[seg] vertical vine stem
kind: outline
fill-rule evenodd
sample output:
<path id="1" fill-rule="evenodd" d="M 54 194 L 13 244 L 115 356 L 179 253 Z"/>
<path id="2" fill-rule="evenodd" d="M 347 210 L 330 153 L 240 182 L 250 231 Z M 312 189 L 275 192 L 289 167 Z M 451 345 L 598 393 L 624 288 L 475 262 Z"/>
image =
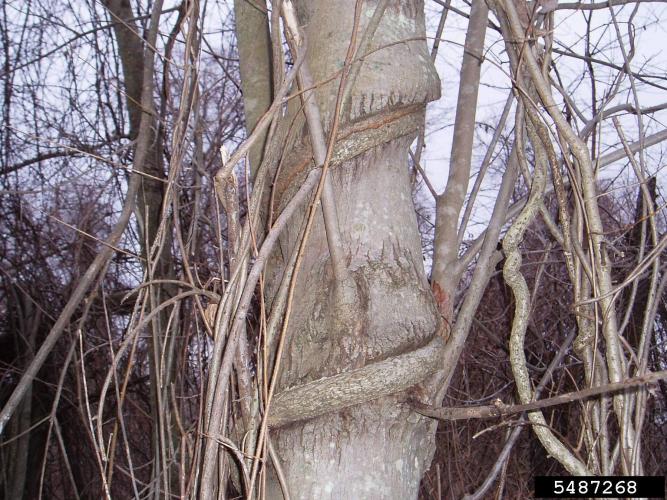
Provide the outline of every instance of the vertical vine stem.
<path id="1" fill-rule="evenodd" d="M 536 158 L 529 198 L 525 206 L 508 230 L 503 241 L 503 249 L 506 255 L 506 259 L 503 269 L 503 276 L 515 296 L 515 308 L 510 337 L 510 361 L 521 403 L 529 403 L 534 397 L 524 351 L 524 342 L 530 310 L 530 300 L 528 287 L 524 278 L 520 271 L 522 259 L 519 247 L 528 226 L 534 219 L 539 209 L 546 184 L 546 166 L 541 158 Z M 585 465 L 567 449 L 563 443 L 552 433 L 541 411 L 528 413 L 528 419 L 533 425 L 533 429 L 548 453 L 559 461 L 572 475 L 591 475 Z M 523 130 L 516 130 L 519 150 L 524 152 Z M 531 124 L 526 123 L 531 142 L 536 143 L 538 139 Z M 525 157 L 519 153 L 519 161 L 525 161 Z M 524 106 L 531 106 L 531 103 L 524 100 Z"/>
<path id="2" fill-rule="evenodd" d="M 340 109 L 344 99 L 347 79 L 356 50 L 356 38 L 361 12 L 360 5 L 358 1 L 355 13 L 354 24 L 341 78 L 333 122 L 328 143 L 324 131 L 321 114 L 316 99 L 314 82 L 307 61 L 302 64 L 298 73 L 298 81 L 302 90 L 303 108 L 306 119 L 315 165 L 323 167 L 322 174 L 321 204 L 327 241 L 334 275 L 336 280 L 336 291 L 341 304 L 352 304 L 356 302 L 356 287 L 347 268 L 339 225 L 334 189 L 328 169 L 340 119 Z M 298 26 L 292 2 L 283 2 L 284 19 L 288 30 L 298 47 L 304 38 Z"/>
<path id="3" fill-rule="evenodd" d="M 526 38 L 526 26 L 523 25 L 515 4 L 508 0 L 497 0 L 507 38 L 522 47 L 521 60 L 526 69 L 526 76 L 530 81 L 543 107 L 555 126 L 566 153 L 565 159 L 579 176 L 583 201 L 583 211 L 588 237 L 593 272 L 592 291 L 597 297 L 596 301 L 599 311 L 596 315 L 601 323 L 601 330 L 605 343 L 605 362 L 610 382 L 619 382 L 625 378 L 628 365 L 627 357 L 623 351 L 618 329 L 616 310 L 614 302 L 610 260 L 607 254 L 604 228 L 600 212 L 596 175 L 587 146 L 579 137 L 568 122 L 551 94 L 551 86 L 544 76 L 533 47 Z M 627 406 L 632 404 L 632 397 L 622 393 L 613 396 L 613 408 L 619 427 L 621 467 L 624 474 L 631 474 L 630 462 L 624 458 L 633 456 L 633 449 L 636 434 L 633 422 L 628 416 Z"/>

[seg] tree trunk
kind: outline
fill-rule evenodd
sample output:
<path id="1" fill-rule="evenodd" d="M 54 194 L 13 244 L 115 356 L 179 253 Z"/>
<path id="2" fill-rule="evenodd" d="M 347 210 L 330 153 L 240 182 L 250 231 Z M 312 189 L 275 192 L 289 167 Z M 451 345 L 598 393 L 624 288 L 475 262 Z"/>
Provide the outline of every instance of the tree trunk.
<path id="1" fill-rule="evenodd" d="M 365 58 L 354 84 L 338 136 L 345 138 L 346 147 L 339 147 L 341 160 L 329 170 L 347 270 L 353 279 L 358 300 L 344 313 L 331 291 L 336 287 L 322 214 L 318 212 L 304 255 L 294 295 L 277 401 L 286 390 L 412 353 L 437 337 L 441 324 L 425 275 L 415 212 L 412 202 L 408 171 L 408 148 L 423 117 L 425 103 L 439 96 L 439 81 L 425 43 L 423 1 L 390 1 L 371 43 L 372 54 Z M 435 425 L 402 404 L 408 394 L 425 399 L 429 391 L 418 387 L 387 395 L 387 387 L 401 387 L 392 372 L 377 384 L 385 389 L 375 394 L 370 389 L 355 407 L 341 402 L 341 407 L 314 418 L 294 421 L 271 430 L 271 438 L 277 450 L 292 498 L 338 499 L 343 498 L 416 498 L 421 478 L 433 457 Z M 307 42 L 306 62 L 315 82 L 326 80 L 342 67 L 354 25 L 355 0 L 294 2 Z M 275 185 L 278 212 L 301 183 L 312 163 L 305 169 L 303 157 L 311 158 L 305 126 L 292 145 Z M 281 239 L 281 251 L 274 256 L 268 278 L 269 297 L 274 293 L 283 270 L 297 244 L 308 210 L 304 209 Z M 325 130 L 331 130 L 339 78 L 315 90 Z M 357 41 L 361 38 L 378 2 L 363 2 Z M 327 391 L 327 395 L 347 391 L 346 386 Z M 281 498 L 277 485 L 268 498 Z"/>
<path id="2" fill-rule="evenodd" d="M 239 69 L 244 101 L 244 109 L 246 133 L 250 134 L 261 117 L 271 105 L 272 93 L 271 62 L 271 40 L 265 2 L 256 0 L 234 0 L 235 26 L 239 56 Z M 249 152 L 249 158 L 253 179 L 262 159 L 267 132 L 264 132 Z"/>
<path id="3" fill-rule="evenodd" d="M 134 153 L 134 169 L 142 174 L 136 202 L 135 212 L 147 281 L 155 281 L 173 279 L 175 266 L 171 246 L 172 223 L 169 217 L 163 222 L 166 195 L 167 177 L 163 158 L 164 138 L 153 97 L 154 89 L 154 43 L 150 41 L 157 35 L 157 23 L 161 14 L 162 2 L 152 4 L 151 27 L 146 40 L 142 37 L 129 0 L 103 0 L 114 21 L 113 28 L 122 67 L 131 137 L 136 141 Z M 177 321 L 172 309 L 164 309 L 151 320 L 150 350 L 148 356 L 151 384 L 151 410 L 154 423 L 152 437 L 155 460 L 153 464 L 154 477 L 162 479 L 168 476 L 170 455 L 175 448 L 173 434 L 170 429 L 173 425 L 167 403 L 167 389 L 177 376 L 175 356 L 178 351 L 177 343 L 178 337 L 172 334 Z M 149 309 L 156 308 L 176 293 L 172 284 L 152 284 L 149 288 Z M 142 137 L 140 132 L 145 116 L 150 122 L 150 132 Z M 146 148 L 142 161 L 137 161 L 139 148 Z M 183 20 L 184 9 L 180 10 L 177 25 Z M 173 478 L 161 483 L 166 490 Z M 110 449 L 116 450 L 114 440 Z"/>
<path id="4" fill-rule="evenodd" d="M 112 20 L 116 21 L 113 28 L 123 72 L 124 84 L 129 121 L 130 136 L 134 141 L 138 138 L 142 112 L 153 114 L 151 129 L 153 136 L 150 141 L 150 147 L 145 162 L 136 166 L 139 171 L 148 175 L 142 176 L 140 192 L 137 198 L 136 213 L 140 231 L 142 254 L 148 258 L 150 249 L 156 238 L 161 219 L 166 177 L 162 157 L 162 135 L 159 130 L 158 122 L 152 101 L 149 109 L 142 108 L 142 97 L 145 85 L 152 94 L 153 82 L 144 80 L 145 64 L 153 64 L 153 56 L 150 52 L 146 54 L 143 40 L 130 3 L 124 0 L 105 0 L 104 4 L 111 14 Z M 173 265 L 169 245 L 165 243 L 154 272 L 154 279 L 167 278 Z"/>

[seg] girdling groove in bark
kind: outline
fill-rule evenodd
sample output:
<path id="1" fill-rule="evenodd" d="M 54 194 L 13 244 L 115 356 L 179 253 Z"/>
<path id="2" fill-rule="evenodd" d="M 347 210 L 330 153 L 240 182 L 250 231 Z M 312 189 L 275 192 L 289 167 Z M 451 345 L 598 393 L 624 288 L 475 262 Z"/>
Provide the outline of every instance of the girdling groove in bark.
<path id="1" fill-rule="evenodd" d="M 301 386 L 293 387 L 276 395 L 269 416 L 269 426 L 274 428 L 339 410 L 402 391 L 421 382 L 442 366 L 442 356 L 444 341 L 437 335 L 424 347 L 370 364 L 356 370 L 317 380 Z M 380 114 L 376 114 L 343 127 L 338 136 L 331 160 L 331 166 L 337 166 L 381 144 L 386 143 L 415 132 L 423 115 L 423 105 L 409 105 Z M 310 171 L 306 168 L 313 165 L 310 151 L 300 150 L 293 154 L 291 161 L 300 166 L 299 171 L 308 174 L 302 183 L 294 183 L 310 190 L 314 189 L 319 178 L 319 168 Z M 255 279 L 249 279 L 249 283 L 255 283 Z"/>
<path id="2" fill-rule="evenodd" d="M 352 371 L 314 381 L 304 385 L 291 388 L 276 395 L 271 407 L 269 426 L 274 428 L 339 410 L 402 391 L 421 382 L 436 371 L 442 364 L 443 341 L 438 335 L 424 347 L 373 363 Z M 422 105 L 409 105 L 380 114 L 376 114 L 343 127 L 337 136 L 337 140 L 330 162 L 332 166 L 337 166 L 380 145 L 413 133 L 417 130 L 424 111 Z M 312 166 L 312 152 L 303 150 L 292 153 L 291 162 L 299 166 L 298 171 L 308 175 L 301 183 L 291 182 L 309 190 L 314 189 L 319 178 L 319 168 L 308 171 L 308 166 Z M 249 279 L 249 283 L 255 283 L 255 279 Z M 286 199 L 284 205 L 291 203 Z"/>
<path id="3" fill-rule="evenodd" d="M 284 390 L 273 398 L 268 416 L 268 425 L 274 428 L 298 421 L 319 416 L 400 392 L 420 383 L 442 366 L 444 341 L 437 335 L 430 337 L 427 344 L 419 348 L 367 364 L 363 367 L 319 379 Z M 295 177 L 306 171 L 314 158 L 318 167 L 323 164 L 325 177 L 329 165 L 347 161 L 373 148 L 415 132 L 423 118 L 424 108 L 423 104 L 402 106 L 371 115 L 347 126 L 338 133 L 338 118 L 340 111 L 341 91 L 345 86 L 345 72 L 340 85 L 331 133 L 337 139 L 324 151 L 325 139 L 318 106 L 314 98 L 313 84 L 308 65 L 304 62 L 299 71 L 300 85 L 307 89 L 304 95 L 305 109 L 310 136 L 310 146 L 304 151 L 292 155 L 291 164 L 295 167 L 286 187 L 295 184 Z M 283 8 L 287 27 L 298 46 L 302 37 L 292 10 L 291 3 L 284 3 Z M 334 204 L 333 193 L 329 193 L 329 199 L 322 199 L 327 239 L 330 240 L 330 224 L 338 225 L 337 217 L 326 216 L 326 204 Z M 328 242 L 332 260 L 336 261 L 331 242 Z M 337 273 L 333 270 L 337 280 L 347 278 Z M 348 47 L 348 61 L 353 54 Z"/>
<path id="4" fill-rule="evenodd" d="M 423 105 L 415 104 L 392 109 L 382 113 L 372 115 L 342 126 L 337 135 L 330 161 L 330 167 L 337 166 L 376 147 L 400 137 L 415 133 L 423 120 L 424 109 Z M 309 169 L 313 164 L 313 153 L 307 145 L 297 145 L 290 153 L 285 162 L 290 168 L 284 167 L 284 170 L 290 170 L 290 174 L 280 178 L 276 183 L 275 192 L 282 193 L 288 191 L 289 186 L 300 186 L 299 179 L 306 175 Z M 277 207 L 289 202 L 286 196 L 284 201 L 278 200 Z"/>
<path id="5" fill-rule="evenodd" d="M 337 411 L 403 391 L 422 382 L 439 369 L 443 364 L 444 341 L 436 333 L 425 346 L 374 362 L 357 369 L 320 379 L 282 391 L 273 398 L 268 418 L 268 427 L 275 428 Z M 337 166 L 383 143 L 389 142 L 415 132 L 423 114 L 423 106 L 411 105 L 382 114 L 378 114 L 345 127 L 340 131 L 331 162 L 332 166 Z M 292 158 L 293 164 L 299 165 L 302 173 L 313 161 L 308 151 L 299 151 Z"/>

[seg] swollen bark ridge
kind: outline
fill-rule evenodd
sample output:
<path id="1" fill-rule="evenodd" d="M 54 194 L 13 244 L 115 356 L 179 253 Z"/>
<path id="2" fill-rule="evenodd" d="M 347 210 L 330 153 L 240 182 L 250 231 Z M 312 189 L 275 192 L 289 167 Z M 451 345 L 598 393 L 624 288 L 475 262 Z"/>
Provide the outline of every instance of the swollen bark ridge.
<path id="1" fill-rule="evenodd" d="M 349 92 L 349 112 L 342 113 L 329 173 L 340 232 L 340 244 L 346 268 L 358 291 L 351 322 L 338 320 L 336 299 L 332 295 L 335 279 L 322 215 L 316 212 L 311 234 L 305 247 L 294 292 L 277 390 L 268 414 L 271 436 L 293 498 L 415 498 L 421 478 L 432 457 L 435 425 L 399 403 L 405 390 L 420 384 L 441 367 L 443 340 L 435 335 L 442 325 L 425 277 L 407 167 L 407 151 L 422 121 L 425 102 L 439 96 L 439 83 L 426 46 L 422 1 L 388 1 L 372 39 L 372 47 L 380 48 L 364 59 Z M 314 82 L 331 81 L 331 75 L 339 74 L 352 34 L 356 1 L 295 1 L 298 24 L 303 27 L 308 45 L 306 61 Z M 284 208 L 313 167 L 310 140 L 304 126 L 292 141 L 274 185 L 275 209 Z M 295 245 L 299 245 L 301 222 L 310 213 L 302 207 L 280 238 L 280 252 L 275 252 L 267 268 L 267 298 L 273 299 Z M 330 135 L 341 81 L 337 79 L 313 91 L 325 135 Z M 357 39 L 361 41 L 376 11 L 378 2 L 363 2 Z M 293 103 L 286 124 L 301 110 Z M 268 498 L 281 498 L 278 488 L 269 489 Z M 429 399 L 415 387 L 418 399 Z"/>
<path id="2" fill-rule="evenodd" d="M 423 381 L 441 366 L 444 343 L 441 338 L 436 336 L 425 347 L 370 364 L 358 369 L 313 381 L 284 391 L 275 398 L 271 407 L 268 425 L 278 427 L 302 420 L 312 418 L 402 391 Z M 357 311 L 359 299 L 355 283 L 348 272 L 340 253 L 343 249 L 330 179 L 324 171 L 322 202 L 324 223 L 336 289 L 340 286 L 347 286 L 352 296 L 342 304 L 339 295 L 334 302 L 332 324 L 338 329 L 354 328 L 355 316 L 366 311 Z M 303 95 L 304 107 L 315 163 L 327 169 L 331 160 L 333 151 L 327 151 L 319 108 L 314 101 L 313 83 L 308 64 L 304 62 L 299 70 L 300 87 L 305 90 Z M 286 24 L 296 43 L 300 46 L 302 37 L 295 18 L 291 1 L 284 5 Z M 369 147 L 368 139 L 363 133 L 365 128 L 357 125 L 355 133 L 347 132 L 349 143 Z M 413 130 L 387 126 L 382 142 L 394 140 Z M 351 88 L 350 82 L 342 81 L 339 90 L 337 106 L 343 101 Z M 336 155 L 337 163 L 352 160 L 358 150 L 359 146 L 347 150 L 348 158 Z M 386 8 L 386 1 L 377 7 L 372 19 L 373 30 L 377 28 L 378 10 Z M 406 113 L 422 115 L 421 107 L 411 107 Z M 368 45 L 368 31 L 362 41 L 362 46 Z M 342 87 L 346 88 L 348 92 L 341 93 Z M 338 133 L 335 126 L 331 134 Z"/>
<path id="3" fill-rule="evenodd" d="M 442 363 L 444 342 L 441 337 L 436 336 L 425 347 L 367 365 L 361 368 L 318 380 L 283 391 L 276 396 L 272 404 L 269 422 L 270 427 L 278 427 L 302 420 L 312 418 L 403 391 L 420 383 L 440 368 Z"/>

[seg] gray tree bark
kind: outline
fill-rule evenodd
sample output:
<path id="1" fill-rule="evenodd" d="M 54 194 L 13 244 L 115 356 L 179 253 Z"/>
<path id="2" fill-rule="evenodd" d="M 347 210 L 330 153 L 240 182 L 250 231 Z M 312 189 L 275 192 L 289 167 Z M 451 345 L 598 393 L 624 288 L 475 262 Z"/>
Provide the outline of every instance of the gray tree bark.
<path id="1" fill-rule="evenodd" d="M 441 313 L 449 322 L 453 322 L 454 295 L 463 271 L 457 264 L 459 248 L 458 237 L 459 218 L 465 201 L 470 177 L 475 128 L 475 121 L 481 69 L 488 16 L 488 9 L 485 0 L 474 0 L 471 5 L 470 20 L 466 36 L 463 54 L 453 135 L 450 166 L 445 192 L 436 198 L 436 221 L 432 277 L 432 285 Z M 466 338 L 456 339 L 462 344 Z"/>
<path id="2" fill-rule="evenodd" d="M 150 47 L 146 48 L 137 24 L 134 13 L 129 2 L 125 0 L 105 0 L 104 4 L 110 12 L 114 24 L 113 28 L 123 72 L 124 84 L 131 136 L 134 140 L 138 136 L 142 113 L 152 114 L 151 130 L 153 135 L 145 161 L 136 166 L 139 171 L 148 175 L 142 176 L 140 190 L 137 202 L 136 213 L 141 232 L 141 241 L 144 256 L 148 256 L 150 248 L 155 240 L 160 223 L 165 187 L 164 179 L 166 179 L 162 155 L 162 138 L 160 133 L 156 114 L 152 100 L 148 108 L 143 108 L 142 94 L 146 89 L 152 94 L 153 82 L 144 80 L 144 73 L 147 62 L 153 64 L 153 55 L 144 51 L 153 51 Z M 172 262 L 168 245 L 162 250 L 155 274 L 156 279 L 168 276 Z"/>
<path id="3" fill-rule="evenodd" d="M 268 109 L 271 104 L 272 94 L 271 40 L 265 2 L 257 0 L 234 0 L 235 27 L 239 57 L 239 67 L 243 97 L 247 136 L 250 134 L 261 117 Z M 261 161 L 266 138 L 266 131 L 251 149 L 248 156 L 253 174 L 257 169 Z"/>
<path id="4" fill-rule="evenodd" d="M 141 173 L 136 199 L 135 214 L 137 219 L 145 272 L 149 281 L 170 279 L 174 272 L 174 260 L 171 247 L 171 220 L 163 221 L 163 212 L 167 191 L 167 177 L 163 158 L 164 140 L 153 97 L 154 51 L 158 23 L 163 4 L 160 0 L 152 6 L 153 33 L 148 33 L 148 43 L 142 37 L 129 0 L 103 0 L 114 22 L 113 28 L 122 67 L 131 138 L 136 140 L 134 169 Z M 149 362 L 151 382 L 151 411 L 154 422 L 152 437 L 156 459 L 153 463 L 153 476 L 162 482 L 163 487 L 171 482 L 169 478 L 170 465 L 167 456 L 172 451 L 169 412 L 166 404 L 166 389 L 176 377 L 174 356 L 177 351 L 177 337 L 169 333 L 171 310 L 163 310 L 151 321 L 151 330 Z M 149 308 L 154 309 L 176 292 L 172 285 L 156 284 L 149 287 Z M 143 144 L 138 140 L 143 121 L 150 123 Z M 145 154 L 139 155 L 139 148 L 145 149 Z M 161 224 L 164 235 L 160 239 Z M 182 10 L 177 23 L 182 20 Z M 111 447 L 115 451 L 115 439 Z"/>
<path id="5" fill-rule="evenodd" d="M 329 170 L 347 268 L 356 285 L 358 301 L 343 315 L 331 291 L 336 287 L 321 211 L 316 219 L 304 256 L 294 296 L 277 401 L 288 388 L 296 392 L 300 386 L 411 353 L 429 344 L 440 331 L 441 321 L 425 276 L 408 172 L 408 147 L 415 138 L 425 104 L 439 96 L 440 84 L 425 43 L 423 1 L 390 1 L 372 41 L 372 54 L 365 58 L 351 91 L 349 113 L 341 117 L 341 133 L 351 145 L 341 161 Z M 421 477 L 432 460 L 435 424 L 419 416 L 402 403 L 408 394 L 428 401 L 426 383 L 401 392 L 379 396 L 369 393 L 366 402 L 281 426 L 274 426 L 270 434 L 279 456 L 292 498 L 338 499 L 343 498 L 416 498 Z M 353 27 L 355 0 L 295 1 L 298 20 L 306 36 L 308 50 L 306 61 L 315 82 L 325 80 L 342 68 Z M 313 163 L 303 161 L 304 153 L 310 159 L 309 142 L 305 126 L 287 150 L 293 152 L 285 161 L 274 187 L 278 211 L 298 188 Z M 269 298 L 274 293 L 298 239 L 308 211 L 303 209 L 282 237 L 279 251 L 274 255 L 268 275 Z M 325 131 L 331 130 L 339 78 L 317 88 L 316 95 Z M 378 2 L 363 2 L 359 40 Z M 386 375 L 385 386 L 395 385 L 391 372 Z M 282 498 L 276 484 L 269 498 Z"/>

